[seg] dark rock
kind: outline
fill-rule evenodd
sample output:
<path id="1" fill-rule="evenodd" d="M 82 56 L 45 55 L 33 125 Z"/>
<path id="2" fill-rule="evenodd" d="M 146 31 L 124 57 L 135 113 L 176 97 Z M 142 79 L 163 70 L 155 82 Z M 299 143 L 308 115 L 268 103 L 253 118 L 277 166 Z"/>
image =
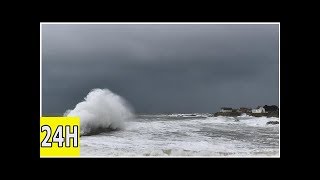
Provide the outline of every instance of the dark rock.
<path id="1" fill-rule="evenodd" d="M 279 111 L 270 111 L 272 112 L 258 113 L 254 113 L 250 112 L 246 113 L 247 115 L 256 117 L 260 117 L 264 116 L 269 117 L 279 117 Z"/>
<path id="2" fill-rule="evenodd" d="M 268 113 L 254 113 L 250 112 L 245 114 L 247 114 L 247 115 L 255 117 L 259 117 L 268 116 Z"/>
<path id="3" fill-rule="evenodd" d="M 89 131 L 83 134 L 80 134 L 80 138 L 82 136 L 88 136 L 97 135 L 103 133 L 109 133 L 113 131 L 117 131 L 122 129 L 117 128 L 119 129 L 115 128 L 117 129 L 113 129 L 109 127 L 99 127 L 97 128 L 93 128 Z"/>
<path id="4" fill-rule="evenodd" d="M 272 105 L 270 106 L 266 105 L 262 107 L 266 110 L 265 111 L 269 112 L 274 111 L 278 111 L 279 109 L 276 105 Z"/>
<path id="5" fill-rule="evenodd" d="M 214 113 L 214 115 L 215 117 L 220 116 L 227 116 L 234 117 L 239 116 L 242 114 L 239 112 L 218 112 Z"/>
<path id="6" fill-rule="evenodd" d="M 268 112 L 267 113 L 267 117 L 279 117 L 279 111 L 270 111 Z"/>
<path id="7" fill-rule="evenodd" d="M 279 122 L 277 121 L 270 121 L 266 123 L 267 125 L 270 124 L 279 124 Z"/>

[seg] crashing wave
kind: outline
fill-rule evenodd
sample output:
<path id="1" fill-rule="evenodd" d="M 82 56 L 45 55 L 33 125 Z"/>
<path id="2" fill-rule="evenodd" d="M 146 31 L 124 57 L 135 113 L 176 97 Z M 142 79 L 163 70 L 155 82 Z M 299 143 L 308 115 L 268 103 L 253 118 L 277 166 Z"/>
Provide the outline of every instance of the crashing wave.
<path id="1" fill-rule="evenodd" d="M 124 122 L 134 117 L 133 110 L 125 100 L 120 96 L 114 93 L 107 89 L 93 89 L 84 99 L 84 101 L 80 102 L 76 106 L 73 110 L 67 110 L 63 116 L 80 116 L 80 135 L 91 135 L 109 131 L 113 130 L 124 129 Z"/>

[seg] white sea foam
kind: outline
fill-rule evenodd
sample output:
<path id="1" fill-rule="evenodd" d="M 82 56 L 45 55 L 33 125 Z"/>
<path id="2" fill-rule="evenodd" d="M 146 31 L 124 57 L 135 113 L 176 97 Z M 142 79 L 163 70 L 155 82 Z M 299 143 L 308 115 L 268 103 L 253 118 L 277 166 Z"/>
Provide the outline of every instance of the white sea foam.
<path id="1" fill-rule="evenodd" d="M 152 156 L 156 157 L 161 156 L 250 156 L 279 156 L 278 141 L 278 125 L 266 125 L 267 120 L 278 120 L 278 118 L 254 117 L 237 117 L 240 121 L 235 121 L 235 118 L 229 117 L 211 117 L 204 119 L 194 119 L 184 118 L 177 120 L 174 118 L 165 119 L 153 118 L 151 114 L 149 120 L 145 119 L 142 121 L 136 121 L 126 122 L 126 130 L 103 134 L 96 136 L 90 136 L 81 138 L 81 156 Z"/>

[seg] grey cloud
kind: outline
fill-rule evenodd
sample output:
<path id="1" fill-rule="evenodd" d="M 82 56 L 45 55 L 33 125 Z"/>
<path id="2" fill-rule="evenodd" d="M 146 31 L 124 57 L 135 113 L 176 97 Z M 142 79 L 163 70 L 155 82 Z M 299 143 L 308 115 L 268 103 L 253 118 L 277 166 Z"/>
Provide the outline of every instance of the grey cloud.
<path id="1" fill-rule="evenodd" d="M 74 107 L 92 88 L 108 88 L 127 99 L 138 112 L 212 112 L 223 106 L 253 106 L 265 104 L 278 104 L 278 82 L 278 42 L 278 25 L 43 25 L 43 114 L 62 113 L 66 110 Z"/>

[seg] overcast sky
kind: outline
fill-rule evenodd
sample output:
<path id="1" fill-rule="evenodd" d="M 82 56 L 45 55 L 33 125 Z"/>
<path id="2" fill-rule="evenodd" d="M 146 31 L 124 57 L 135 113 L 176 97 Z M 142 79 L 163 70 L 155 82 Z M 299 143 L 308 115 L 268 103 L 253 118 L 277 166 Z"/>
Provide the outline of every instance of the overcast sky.
<path id="1" fill-rule="evenodd" d="M 42 25 L 42 115 L 61 114 L 68 109 L 73 109 L 93 88 L 107 88 L 125 98 L 134 108 L 137 113 L 186 112 L 216 112 L 221 107 L 255 107 L 259 105 L 272 104 L 279 105 L 279 28 L 277 24 L 259 25 L 219 25 L 215 24 L 207 25 L 136 25 L 111 25 L 105 24 L 101 25 Z"/>

